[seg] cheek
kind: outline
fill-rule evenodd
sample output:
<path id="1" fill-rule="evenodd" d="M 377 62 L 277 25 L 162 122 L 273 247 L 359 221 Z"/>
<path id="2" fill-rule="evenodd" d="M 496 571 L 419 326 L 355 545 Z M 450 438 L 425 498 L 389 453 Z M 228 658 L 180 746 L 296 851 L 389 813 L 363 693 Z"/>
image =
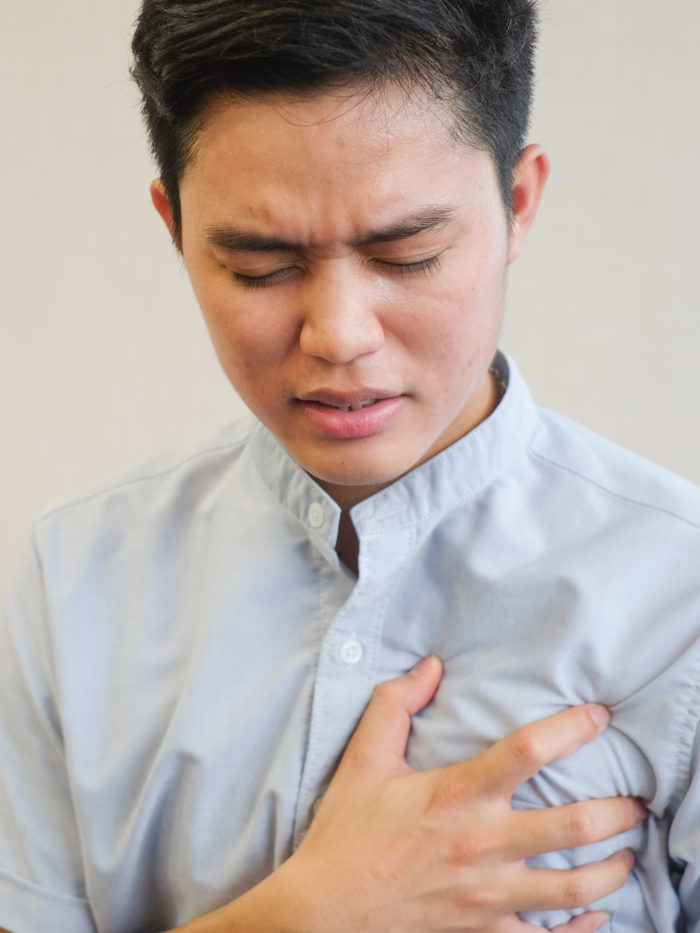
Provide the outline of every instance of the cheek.
<path id="1" fill-rule="evenodd" d="M 477 359 L 482 344 L 491 345 L 500 332 L 504 294 L 504 287 L 497 288 L 494 283 L 472 282 L 457 279 L 451 288 L 446 288 L 426 301 L 416 305 L 412 313 L 400 320 L 404 342 L 411 345 L 413 352 L 424 358 L 454 365 L 455 360 L 460 359 L 464 366 L 466 353 L 469 358 Z"/>
<path id="2" fill-rule="evenodd" d="M 266 382 L 273 378 L 283 356 L 280 350 L 280 333 L 269 328 L 266 320 L 258 321 L 251 317 L 246 317 L 228 307 L 218 311 L 208 323 L 211 336 L 218 356 L 229 378 L 235 385 L 257 383 L 257 389 L 265 388 Z"/>
<path id="3" fill-rule="evenodd" d="M 247 295 L 231 285 L 194 289 L 212 340 L 221 360 L 233 363 L 243 372 L 253 372 L 267 361 L 271 362 L 279 355 L 282 344 L 289 339 L 285 333 L 284 316 L 275 312 L 274 302 L 262 300 L 259 296 Z"/>
<path id="4" fill-rule="evenodd" d="M 411 362 L 425 389 L 430 385 L 441 393 L 449 392 L 456 400 L 482 379 L 496 352 L 501 328 L 504 294 L 504 277 L 492 276 L 455 276 L 448 287 L 443 289 L 428 302 L 416 307 L 403 331 L 403 345 L 410 348 Z"/>
<path id="5" fill-rule="evenodd" d="M 191 255 L 185 254 L 185 261 L 191 284 L 216 350 L 222 361 L 253 354 L 259 356 L 266 347 L 271 347 L 274 334 L 275 313 L 273 303 L 262 299 L 258 293 L 244 290 L 233 281 L 232 274 L 222 265 L 206 256 L 200 256 L 194 251 Z"/>

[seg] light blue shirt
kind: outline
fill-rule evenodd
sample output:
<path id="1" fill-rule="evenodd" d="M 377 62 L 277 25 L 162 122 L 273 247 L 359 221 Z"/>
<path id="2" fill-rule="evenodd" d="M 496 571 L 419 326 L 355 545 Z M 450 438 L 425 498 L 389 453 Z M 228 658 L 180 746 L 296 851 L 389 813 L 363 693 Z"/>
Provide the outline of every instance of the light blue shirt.
<path id="1" fill-rule="evenodd" d="M 604 702 L 613 708 L 613 724 L 602 736 L 566 760 L 548 767 L 516 794 L 516 806 L 530 807 L 619 794 L 641 795 L 652 809 L 648 825 L 619 840 L 541 858 L 541 864 L 562 867 L 610 854 L 626 843 L 638 852 L 638 864 L 623 890 L 605 899 L 615 933 L 700 931 L 700 783 L 698 779 L 698 720 L 700 704 L 700 492 L 561 417 L 535 407 L 515 367 L 499 359 L 510 386 L 495 413 L 468 436 L 351 512 L 361 542 L 358 580 L 339 564 L 335 551 L 339 509 L 260 425 L 248 419 L 227 428 L 205 445 L 162 458 L 53 510 L 39 520 L 10 601 L 0 645 L 0 922 L 15 933 L 151 933 L 186 922 L 231 900 L 271 872 L 297 847 L 375 684 L 406 670 L 430 651 L 442 656 L 447 671 L 436 699 L 414 722 L 408 760 L 416 768 L 433 767 L 471 757 L 520 724 L 584 701 Z M 530 918 L 549 926 L 567 919 L 561 912 Z"/>

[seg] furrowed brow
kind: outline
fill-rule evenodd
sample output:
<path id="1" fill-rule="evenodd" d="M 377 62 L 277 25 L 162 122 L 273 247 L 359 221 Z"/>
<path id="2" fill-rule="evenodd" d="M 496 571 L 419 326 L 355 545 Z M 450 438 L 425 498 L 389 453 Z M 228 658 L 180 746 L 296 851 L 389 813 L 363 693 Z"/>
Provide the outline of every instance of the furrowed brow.
<path id="1" fill-rule="evenodd" d="M 357 239 L 354 245 L 363 246 L 406 239 L 424 232 L 440 229 L 454 220 L 456 216 L 456 209 L 449 207 L 431 207 L 419 211 L 385 228 L 370 233 Z"/>
<path id="2" fill-rule="evenodd" d="M 300 250 L 300 245 L 274 237 L 264 235 L 233 226 L 215 226 L 206 228 L 205 233 L 208 242 L 228 252 L 292 252 Z"/>
<path id="3" fill-rule="evenodd" d="M 421 233 L 441 228 L 453 221 L 456 215 L 456 209 L 448 207 L 430 207 L 418 211 L 384 228 L 364 234 L 353 241 L 353 245 L 358 247 L 403 240 Z M 228 252 L 301 252 L 304 248 L 303 244 L 263 234 L 231 225 L 206 227 L 205 234 L 208 242 L 217 247 Z"/>

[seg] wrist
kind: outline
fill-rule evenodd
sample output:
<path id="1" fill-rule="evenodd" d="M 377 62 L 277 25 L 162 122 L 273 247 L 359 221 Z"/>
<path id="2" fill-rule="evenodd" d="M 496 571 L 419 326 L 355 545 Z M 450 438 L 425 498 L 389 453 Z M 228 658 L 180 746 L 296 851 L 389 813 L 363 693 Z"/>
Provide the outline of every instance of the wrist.
<path id="1" fill-rule="evenodd" d="M 320 906 L 311 889 L 312 885 L 292 858 L 264 880 L 234 901 L 219 909 L 192 921 L 170 933 L 331 933 L 331 929 L 325 923 Z"/>

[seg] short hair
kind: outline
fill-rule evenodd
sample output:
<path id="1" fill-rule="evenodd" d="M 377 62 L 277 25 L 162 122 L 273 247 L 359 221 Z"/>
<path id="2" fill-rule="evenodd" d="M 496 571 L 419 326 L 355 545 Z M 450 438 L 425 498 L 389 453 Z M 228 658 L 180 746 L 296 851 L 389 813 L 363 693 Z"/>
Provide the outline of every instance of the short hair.
<path id="1" fill-rule="evenodd" d="M 527 132 L 531 104 L 537 24 L 535 0 L 278 0 L 143 0 L 133 39 L 132 74 L 139 86 L 150 143 L 172 210 L 176 242 L 181 235 L 180 181 L 195 152 L 198 118 L 209 101 L 218 94 L 248 97 L 277 91 L 308 95 L 333 88 L 359 85 L 373 89 L 392 81 L 410 90 L 420 86 L 452 107 L 456 137 L 492 155 L 506 212 L 511 215 L 513 172 Z"/>

